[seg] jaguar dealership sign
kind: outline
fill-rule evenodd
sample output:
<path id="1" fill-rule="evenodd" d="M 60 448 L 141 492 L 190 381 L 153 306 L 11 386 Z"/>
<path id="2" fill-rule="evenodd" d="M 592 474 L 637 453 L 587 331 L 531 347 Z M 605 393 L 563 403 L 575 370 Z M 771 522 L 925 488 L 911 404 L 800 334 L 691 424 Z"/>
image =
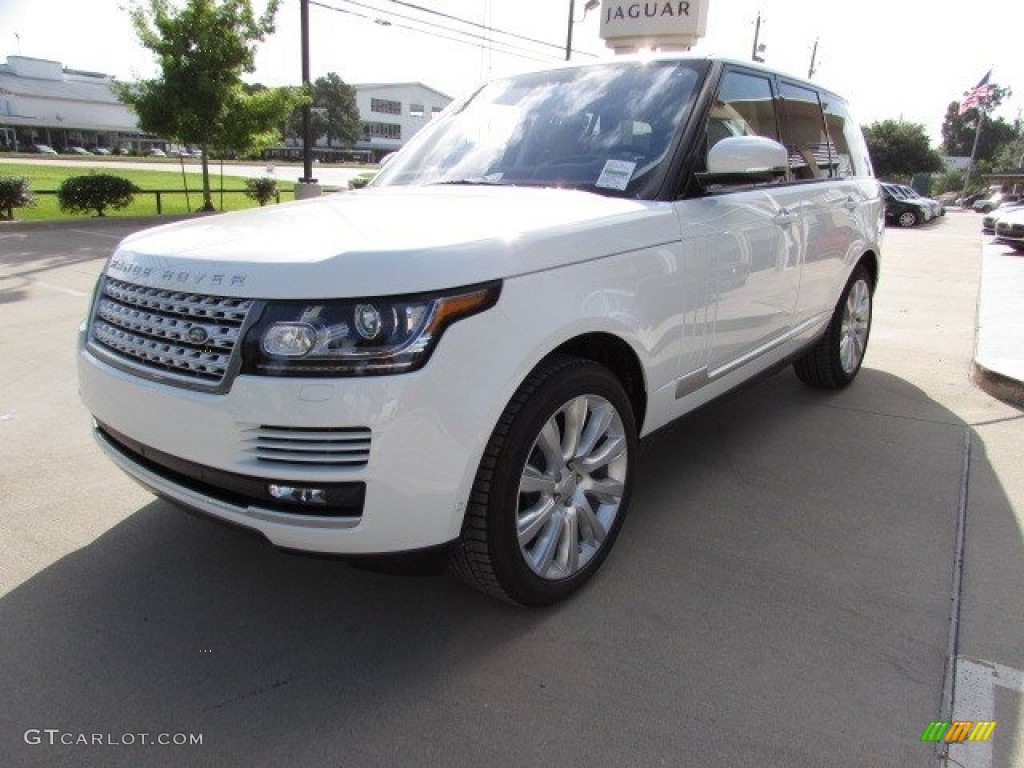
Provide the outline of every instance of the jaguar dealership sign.
<path id="1" fill-rule="evenodd" d="M 605 0 L 602 4 L 601 35 L 608 46 L 621 53 L 633 51 L 644 48 L 666 50 L 690 48 L 697 40 L 705 35 L 709 0 Z"/>

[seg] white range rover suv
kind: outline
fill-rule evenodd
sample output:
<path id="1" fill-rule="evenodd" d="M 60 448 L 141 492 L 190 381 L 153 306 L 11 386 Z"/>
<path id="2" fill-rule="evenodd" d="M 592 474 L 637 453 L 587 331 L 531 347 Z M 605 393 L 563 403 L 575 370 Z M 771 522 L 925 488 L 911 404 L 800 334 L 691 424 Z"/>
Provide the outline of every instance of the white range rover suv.
<path id="1" fill-rule="evenodd" d="M 175 503 L 254 530 L 280 548 L 347 555 L 442 552 L 462 578 L 490 594 L 524 605 L 548 604 L 574 592 L 600 567 L 624 524 L 640 438 L 766 370 L 791 362 L 806 384 L 835 389 L 853 381 L 864 358 L 879 270 L 884 207 L 860 130 L 841 98 L 810 83 L 748 63 L 678 55 L 618 59 L 501 79 L 485 85 L 422 129 L 365 190 L 163 226 L 125 238 L 102 271 L 79 345 L 80 388 L 102 450 L 134 479 Z"/>

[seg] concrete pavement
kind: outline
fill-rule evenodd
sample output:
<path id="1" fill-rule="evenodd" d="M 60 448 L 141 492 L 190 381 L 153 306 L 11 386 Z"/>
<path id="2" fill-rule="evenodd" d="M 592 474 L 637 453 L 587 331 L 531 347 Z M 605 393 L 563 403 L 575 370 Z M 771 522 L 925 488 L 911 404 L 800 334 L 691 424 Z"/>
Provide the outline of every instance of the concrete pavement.
<path id="1" fill-rule="evenodd" d="M 541 763 L 589 766 L 928 766 L 946 758 L 919 738 L 930 721 L 955 718 L 999 721 L 989 743 L 953 746 L 949 756 L 962 765 L 1024 768 L 1024 725 L 1017 681 L 1024 664 L 1020 617 L 1024 596 L 1023 413 L 970 384 L 983 256 L 978 216 L 954 213 L 930 226 L 888 232 L 871 342 L 862 376 L 847 391 L 825 394 L 804 389 L 787 370 L 644 440 L 632 511 L 618 544 L 595 583 L 568 603 L 543 611 L 515 611 L 444 579 L 404 579 L 350 570 L 337 562 L 291 557 L 157 501 L 118 472 L 88 440 L 88 416 L 75 398 L 74 333 L 105 255 L 135 224 L 90 221 L 51 230 L 0 226 L 0 547 L 0 668 L 7 704 L 0 712 L 0 765 L 137 766 L 516 766 Z M 202 746 L 126 744 L 125 733 L 203 733 Z M 111 736 L 115 744 L 31 743 L 28 730 Z"/>

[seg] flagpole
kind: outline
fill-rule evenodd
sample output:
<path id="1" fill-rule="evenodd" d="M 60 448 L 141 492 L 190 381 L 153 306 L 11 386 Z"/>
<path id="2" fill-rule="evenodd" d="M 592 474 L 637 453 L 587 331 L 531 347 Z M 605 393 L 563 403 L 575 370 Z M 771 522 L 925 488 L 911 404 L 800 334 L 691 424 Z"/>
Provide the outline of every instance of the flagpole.
<path id="1" fill-rule="evenodd" d="M 971 173 L 975 164 L 979 143 L 982 126 L 987 112 L 979 106 L 977 109 L 979 116 L 978 123 L 975 135 L 968 167 L 965 176 L 964 185 L 962 195 L 963 199 L 967 197 L 967 191 L 971 177 Z"/>
<path id="2" fill-rule="evenodd" d="M 985 121 L 987 101 L 991 87 L 989 83 L 992 71 L 991 66 L 989 70 L 978 84 L 966 94 L 960 108 L 960 115 L 965 114 L 970 108 L 974 108 L 978 111 L 979 117 L 969 163 L 965 175 L 962 197 L 966 198 L 972 170 L 975 164 L 982 126 Z"/>

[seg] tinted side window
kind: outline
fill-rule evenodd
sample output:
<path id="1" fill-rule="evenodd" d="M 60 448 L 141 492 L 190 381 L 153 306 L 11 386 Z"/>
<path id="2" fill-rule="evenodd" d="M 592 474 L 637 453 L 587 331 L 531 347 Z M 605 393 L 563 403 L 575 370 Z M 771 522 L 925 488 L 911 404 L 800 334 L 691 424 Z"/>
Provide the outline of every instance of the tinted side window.
<path id="1" fill-rule="evenodd" d="M 719 87 L 719 92 L 708 119 L 706 151 L 711 149 L 717 142 L 727 137 L 756 135 L 778 140 L 778 124 L 771 82 L 768 78 L 736 71 L 727 71 Z"/>
<path id="2" fill-rule="evenodd" d="M 831 175 L 830 170 L 836 161 L 831 155 L 822 108 L 816 91 L 787 83 L 781 83 L 781 93 L 784 100 L 787 119 L 786 125 L 785 144 L 789 153 L 789 165 L 793 178 L 799 180 L 827 178 Z"/>
<path id="3" fill-rule="evenodd" d="M 835 176 L 872 176 L 872 168 L 866 144 L 859 126 L 852 118 L 845 104 L 838 98 L 824 93 L 824 108 L 828 132 L 836 156 Z"/>

